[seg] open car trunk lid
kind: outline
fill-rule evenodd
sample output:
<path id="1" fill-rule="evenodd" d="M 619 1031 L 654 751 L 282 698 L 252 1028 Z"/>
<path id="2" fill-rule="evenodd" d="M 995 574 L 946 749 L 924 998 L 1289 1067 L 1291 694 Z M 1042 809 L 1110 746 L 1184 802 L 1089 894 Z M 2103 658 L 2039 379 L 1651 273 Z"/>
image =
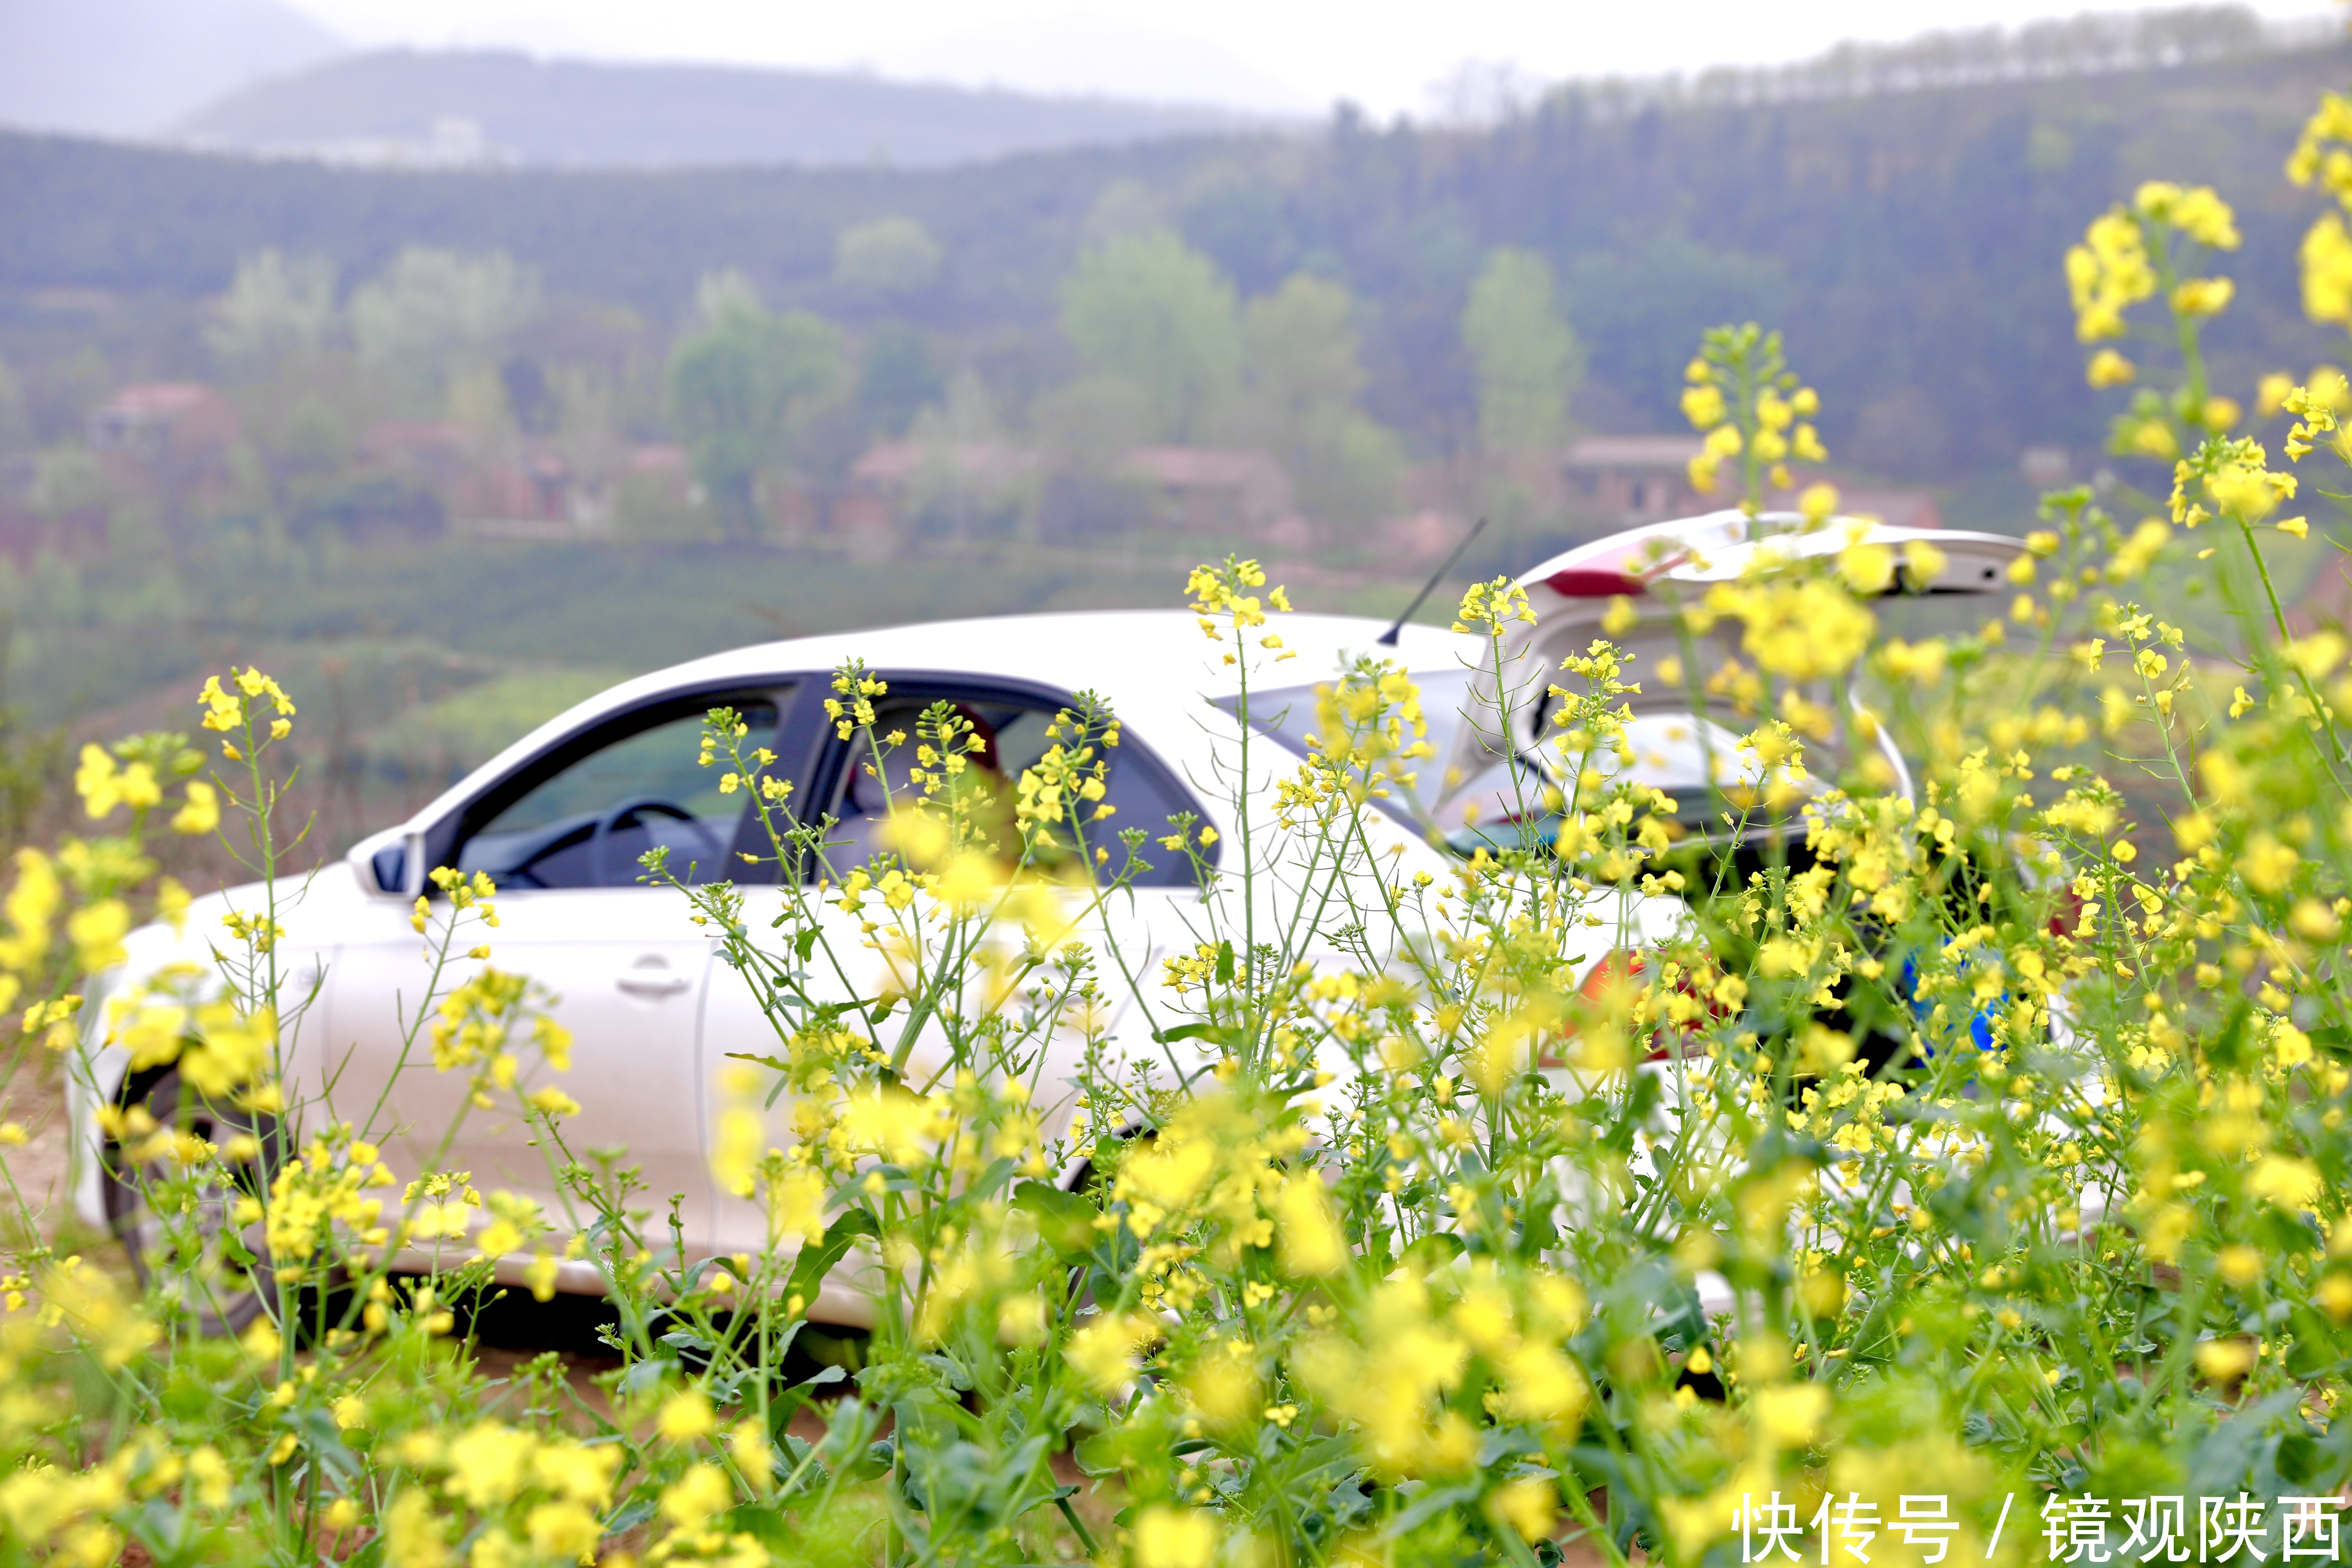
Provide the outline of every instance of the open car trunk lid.
<path id="1" fill-rule="evenodd" d="M 1715 701 L 1695 712 L 1686 687 L 1657 679 L 1662 661 L 1695 657 L 1701 679 L 1743 653 L 1741 623 L 1726 617 L 1685 649 L 1678 610 L 1701 600 L 1710 585 L 1838 554 L 1856 542 L 1886 547 L 1898 565 L 1881 597 L 1979 595 L 2001 592 L 2023 541 L 1998 534 L 1890 526 L 1867 519 L 1834 517 L 1810 528 L 1800 513 L 1765 513 L 1752 520 L 1735 510 L 1637 528 L 1571 549 L 1536 566 L 1518 579 L 1536 620 L 1511 624 L 1467 682 L 1470 720 L 1454 728 L 1439 757 L 1444 785 L 1433 793 L 1432 815 L 1449 835 L 1484 836 L 1545 814 L 1529 808 L 1543 784 L 1560 778 L 1549 689 L 1575 683 L 1561 674 L 1561 662 L 1603 637 L 1631 656 L 1625 679 L 1643 685 L 1626 737 L 1635 757 L 1623 775 L 1676 796 L 1686 822 L 1738 777 L 1736 742 L 1758 721 Z M 1908 769 L 1881 731 L 1873 742 L 1895 773 L 1898 790 L 1909 793 Z M 1630 604 L 1635 619 L 1611 634 L 1602 626 L 1620 596 Z M 1807 698 L 1827 707 L 1828 692 L 1814 689 Z"/>

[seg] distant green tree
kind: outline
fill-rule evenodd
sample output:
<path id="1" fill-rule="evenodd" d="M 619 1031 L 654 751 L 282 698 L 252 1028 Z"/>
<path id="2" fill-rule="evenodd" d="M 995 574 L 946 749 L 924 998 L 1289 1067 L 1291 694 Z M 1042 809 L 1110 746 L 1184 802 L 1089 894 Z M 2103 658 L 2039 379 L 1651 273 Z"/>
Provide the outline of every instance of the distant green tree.
<path id="1" fill-rule="evenodd" d="M 491 365 L 468 363 L 452 370 L 446 381 L 442 417 L 479 437 L 509 438 L 519 426 L 503 379 Z"/>
<path id="2" fill-rule="evenodd" d="M 318 256 L 288 257 L 272 248 L 243 258 L 205 334 L 207 343 L 225 363 L 237 369 L 257 369 L 296 353 L 314 353 L 323 345 L 337 321 L 336 268 L 330 259 Z"/>
<path id="3" fill-rule="evenodd" d="M 452 374 L 493 363 L 503 340 L 539 310 L 538 275 L 501 251 L 474 254 L 413 247 L 402 251 L 382 275 L 354 289 L 349 307 L 353 336 L 362 359 L 408 383 L 411 391 L 436 394 Z"/>
<path id="4" fill-rule="evenodd" d="M 836 242 L 835 271 L 838 280 L 864 292 L 887 297 L 914 293 L 936 281 L 944 258 L 940 246 L 919 220 L 903 216 L 890 216 L 854 226 L 841 232 Z"/>
<path id="5" fill-rule="evenodd" d="M 34 443 L 34 434 L 23 390 L 5 361 L 0 359 L 0 454 L 13 454 L 28 448 Z"/>
<path id="6" fill-rule="evenodd" d="M 1286 421 L 1333 405 L 1354 405 L 1367 380 L 1360 363 L 1360 338 L 1354 321 L 1354 300 L 1343 285 L 1300 272 L 1288 278 L 1276 292 L 1252 300 L 1245 310 L 1244 325 L 1251 389 L 1264 414 Z"/>
<path id="7" fill-rule="evenodd" d="M 1234 289 L 1213 264 L 1168 230 L 1121 237 L 1084 252 L 1063 289 L 1063 330 L 1091 369 L 1126 380 L 1143 391 L 1150 413 L 1153 437 L 1166 440 L 1196 441 L 1236 385 L 1244 353 Z"/>
<path id="8" fill-rule="evenodd" d="M 29 498 L 37 510 L 47 516 L 58 517 L 104 505 L 110 496 L 105 473 L 96 457 L 78 440 L 58 443 L 41 452 L 37 458 L 29 489 Z"/>
<path id="9" fill-rule="evenodd" d="M 1111 180 L 1098 192 L 1081 225 L 1081 243 L 1089 247 L 1105 246 L 1118 239 L 1140 237 L 1169 226 L 1161 201 L 1148 185 L 1136 179 L 1121 177 Z"/>
<path id="10" fill-rule="evenodd" d="M 878 326 L 866 338 L 860 356 L 856 393 L 857 411 L 865 429 L 893 438 L 904 434 L 919 412 L 941 395 L 947 384 L 929 334 L 908 323 L 892 321 Z"/>
<path id="11" fill-rule="evenodd" d="M 291 475 L 330 475 L 342 468 L 351 456 L 352 439 L 349 426 L 331 403 L 312 395 L 298 403 L 281 423 L 271 456 Z"/>
<path id="12" fill-rule="evenodd" d="M 1293 479 L 1297 500 L 1307 513 L 1329 521 L 1369 521 L 1392 506 L 1404 467 L 1402 448 L 1396 436 L 1364 413 L 1357 403 L 1366 383 L 1352 297 L 1342 285 L 1302 273 L 1291 276 L 1276 292 L 1251 300 L 1244 314 L 1248 387 L 1239 405 L 1239 435 L 1276 453 Z"/>
<path id="13" fill-rule="evenodd" d="M 518 427 L 528 435 L 543 436 L 554 433 L 561 416 L 561 409 L 545 367 L 537 358 L 525 354 L 513 354 L 502 361 L 497 370 L 505 402 Z"/>
<path id="14" fill-rule="evenodd" d="M 1568 266 L 1564 291 L 1567 312 L 1590 351 L 1591 372 L 1660 430 L 1682 427 L 1678 400 L 1690 346 L 1709 326 L 1727 321 L 1790 320 L 1805 296 L 1791 285 L 1787 267 L 1778 258 L 1669 235 L 1646 244 L 1616 247 L 1578 257 Z M 1850 352 L 1861 347 L 1859 330 L 1845 323 L 1837 341 Z"/>
<path id="15" fill-rule="evenodd" d="M 734 310 L 761 310 L 765 307 L 757 289 L 741 270 L 730 268 L 704 272 L 697 281 L 695 316 L 698 324 L 709 326 Z"/>
<path id="16" fill-rule="evenodd" d="M 11 562 L 0 556 L 0 854 L 11 854 L 26 842 L 30 827 L 64 792 L 72 731 L 65 723 L 44 729 L 27 723 L 21 707 L 7 700 L 9 679 L 8 657 L 16 641 L 15 634 L 28 599 L 28 586 Z"/>
<path id="17" fill-rule="evenodd" d="M 1085 375 L 1042 392 L 1028 406 L 1028 423 L 1034 440 L 1057 468 L 1074 469 L 1099 478 L 1111 476 L 1129 453 L 1153 437 L 1153 415 L 1149 397 L 1139 386 L 1119 376 L 1098 374 Z"/>
<path id="18" fill-rule="evenodd" d="M 671 417 L 728 538 L 752 539 L 760 531 L 756 492 L 759 473 L 785 456 L 795 413 L 834 394 L 843 376 L 844 345 L 839 328 L 806 311 L 778 314 L 738 305 L 677 343 L 668 363 L 667 384 Z"/>
<path id="19" fill-rule="evenodd" d="M 1293 225 L 1287 190 L 1282 183 L 1262 172 L 1247 173 L 1238 169 L 1186 192 L 1176 224 L 1187 238 L 1216 260 L 1244 289 L 1271 288 L 1291 269 L 1302 248 Z"/>
<path id="20" fill-rule="evenodd" d="M 977 444 L 1002 441 L 1004 433 L 995 399 L 982 376 L 967 367 L 947 383 L 941 398 L 922 409 L 913 423 L 912 435 L 916 440 L 934 445 Z"/>
<path id="21" fill-rule="evenodd" d="M 1028 524 L 1038 537 L 1063 538 L 1115 534 L 1146 525 L 1156 513 L 1152 502 L 1124 465 L 1129 455 L 1153 437 L 1153 416 L 1150 400 L 1141 388 L 1120 376 L 1092 373 L 1043 391 L 1028 405 L 1027 422 L 1033 441 L 1046 461 Z"/>
<path id="22" fill-rule="evenodd" d="M 949 383 L 942 399 L 924 408 L 914 420 L 908 436 L 921 451 L 922 460 L 913 478 L 909 498 L 916 512 L 957 538 L 971 536 L 982 524 L 1017 513 L 1034 489 L 1033 475 L 1012 460 L 993 397 L 980 374 L 965 368 Z"/>
<path id="23" fill-rule="evenodd" d="M 1532 252 L 1507 247 L 1492 251 L 1471 288 L 1461 319 L 1462 340 L 1475 370 L 1480 447 L 1491 455 L 1541 452 L 1558 444 L 1567 433 L 1569 399 L 1583 376 L 1586 354 L 1577 336 L 1555 308 L 1553 275 L 1548 263 Z"/>
<path id="24" fill-rule="evenodd" d="M 1369 523 L 1394 513 L 1408 465 L 1404 448 L 1396 433 L 1361 411 L 1351 407 L 1325 409 L 1306 422 L 1282 455 L 1302 511 L 1321 521 L 1347 524 Z"/>

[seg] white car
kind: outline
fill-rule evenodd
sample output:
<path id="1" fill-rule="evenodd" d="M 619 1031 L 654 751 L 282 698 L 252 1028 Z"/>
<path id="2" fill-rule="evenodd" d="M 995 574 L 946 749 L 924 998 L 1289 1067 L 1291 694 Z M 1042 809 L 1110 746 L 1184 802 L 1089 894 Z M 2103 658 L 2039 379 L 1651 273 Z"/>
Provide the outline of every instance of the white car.
<path id="1" fill-rule="evenodd" d="M 943 699 L 986 730 L 989 763 L 1011 779 L 1045 750 L 1045 729 L 1081 689 L 1103 697 L 1122 723 L 1107 784 L 1117 824 L 1153 830 L 1185 812 L 1218 831 L 1213 856 L 1238 845 L 1234 784 L 1244 733 L 1235 677 L 1190 614 L 1181 611 L 1037 616 L 917 626 L 766 644 L 706 658 L 627 681 L 549 721 L 489 761 L 405 823 L 362 840 L 341 867 L 279 889 L 287 994 L 316 994 L 287 1043 L 287 1096 L 311 1118 L 363 1120 L 380 1103 L 387 1161 L 405 1177 L 431 1162 L 565 1212 L 527 1122 L 475 1111 L 456 1147 L 436 1149 L 465 1098 L 462 1079 L 401 1057 L 426 977 L 411 914 L 434 867 L 488 872 L 499 887 L 493 963 L 543 984 L 573 1043 L 563 1087 L 582 1107 L 566 1123 L 573 1149 L 625 1146 L 656 1212 L 676 1194 L 688 1249 L 707 1256 L 761 1248 L 767 1234 L 761 1212 L 719 1189 L 708 1156 L 730 1053 L 772 1054 L 776 1031 L 677 889 L 641 883 L 640 855 L 667 845 L 672 869 L 694 879 L 774 877 L 738 858 L 766 847 L 743 792 L 722 795 L 697 753 L 707 711 L 731 706 L 776 757 L 802 820 L 837 817 L 833 877 L 864 858 L 883 805 L 824 710 L 834 669 L 856 658 L 888 682 L 875 728 L 914 730 L 913 714 Z M 1499 770 L 1546 768 L 1540 695 L 1513 713 L 1506 742 L 1472 697 L 1496 689 L 1485 639 L 1408 625 L 1385 647 L 1379 621 L 1295 614 L 1274 626 L 1296 656 L 1258 677 L 1287 684 L 1252 693 L 1251 811 L 1268 812 L 1276 781 L 1295 773 L 1317 686 L 1364 654 L 1397 659 L 1422 686 L 1435 755 L 1411 794 L 1365 814 L 1368 845 L 1391 879 L 1447 870 L 1454 852 L 1427 824 L 1479 836 L 1503 826 L 1521 793 L 1496 786 Z M 156 1240 L 136 1182 L 123 1179 L 96 1114 L 98 1101 L 146 1100 L 160 1112 L 180 1091 L 172 1068 L 131 1079 L 100 999 L 137 990 L 172 963 L 199 963 L 225 910 L 257 909 L 262 889 L 248 886 L 199 900 L 180 939 L 161 926 L 132 933 L 126 963 L 94 985 L 85 1068 L 75 1089 L 78 1212 L 122 1236 L 138 1259 Z M 1544 563 L 1523 578 L 1538 621 L 1513 631 L 1540 673 L 1588 641 L 1611 603 L 1673 576 L 1697 583 L 1717 573 L 1749 525 L 1732 512 L 1601 541 Z M 1152 995 L 1161 958 L 1200 940 L 1206 896 L 1185 856 L 1147 849 L 1152 867 L 1086 937 Z M 1582 962 L 1665 940 L 1683 916 L 1675 900 L 1622 899 Z M 1948 565 L 1931 591 L 1981 591 L 2020 547 L 2008 538 L 1936 532 Z M 1170 1076 L 1197 1068 L 1154 1040 L 1131 995 L 1110 1029 L 1129 1057 Z M 1040 1071 L 1045 1135 L 1058 1134 L 1071 1111 L 1076 1046 Z M 831 1286 L 811 1310 L 820 1320 L 861 1323 L 864 1301 Z M 604 1283 L 593 1263 L 562 1263 L 557 1289 L 595 1293 Z M 1680 753 L 1653 758 L 1664 788 L 1690 783 Z M 779 891 L 751 888 L 751 929 Z M 1215 898 L 1239 900 L 1238 879 L 1223 879 Z M 1260 897 L 1280 903 L 1281 879 L 1267 878 Z M 1899 545 L 1909 533 L 1874 528 L 1871 537 Z M 1543 693 L 1543 675 L 1503 686 Z"/>

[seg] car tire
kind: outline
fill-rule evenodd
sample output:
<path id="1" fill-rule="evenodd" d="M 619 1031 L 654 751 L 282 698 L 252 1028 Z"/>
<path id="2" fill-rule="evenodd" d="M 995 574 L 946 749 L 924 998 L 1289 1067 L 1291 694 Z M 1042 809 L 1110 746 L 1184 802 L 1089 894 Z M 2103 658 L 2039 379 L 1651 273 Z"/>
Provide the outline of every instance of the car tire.
<path id="1" fill-rule="evenodd" d="M 251 1265 L 239 1262 L 230 1245 L 238 1235 L 233 1215 L 238 1200 L 262 1193 L 278 1163 L 280 1135 L 275 1118 L 212 1100 L 188 1086 L 175 1068 L 132 1079 L 118 1102 L 123 1109 L 143 1108 L 160 1128 L 177 1129 L 217 1146 L 247 1135 L 259 1145 L 255 1158 L 236 1165 L 208 1164 L 191 1187 L 168 1158 L 137 1161 L 132 1151 L 112 1138 L 105 1143 L 103 1195 L 110 1227 L 122 1242 L 142 1286 L 177 1297 L 196 1331 L 206 1336 L 238 1335 L 260 1317 L 276 1296 L 276 1281 L 264 1247 L 256 1237 Z M 154 1205 L 157 1198 L 193 1205 L 194 1226 L 172 1225 Z M 193 1240 L 194 1257 L 186 1255 L 184 1243 Z"/>

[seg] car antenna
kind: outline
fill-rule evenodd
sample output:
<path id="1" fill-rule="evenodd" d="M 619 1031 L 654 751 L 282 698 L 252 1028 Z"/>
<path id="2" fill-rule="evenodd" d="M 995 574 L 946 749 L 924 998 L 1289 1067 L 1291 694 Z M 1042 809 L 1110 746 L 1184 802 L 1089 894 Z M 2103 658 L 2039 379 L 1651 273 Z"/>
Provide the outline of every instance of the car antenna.
<path id="1" fill-rule="evenodd" d="M 1398 645 L 1401 629 L 1418 610 L 1431 594 L 1487 526 L 1487 519 L 1481 517 L 1394 623 L 1376 640 L 1379 645 L 1393 647 Z"/>

